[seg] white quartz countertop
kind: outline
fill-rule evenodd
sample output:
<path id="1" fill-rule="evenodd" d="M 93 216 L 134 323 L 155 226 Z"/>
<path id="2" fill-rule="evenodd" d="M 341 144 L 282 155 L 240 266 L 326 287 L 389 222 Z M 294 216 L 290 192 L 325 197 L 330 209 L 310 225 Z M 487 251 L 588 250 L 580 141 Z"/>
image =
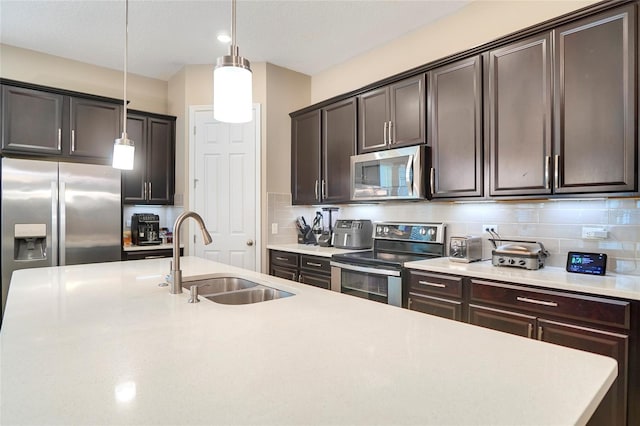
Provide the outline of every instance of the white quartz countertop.
<path id="1" fill-rule="evenodd" d="M 302 254 L 314 255 L 324 257 L 330 257 L 334 254 L 338 254 L 359 251 L 363 250 L 349 249 L 341 249 L 333 247 L 323 247 L 316 245 L 294 244 L 271 244 L 267 245 L 267 249 L 278 250 Z"/>
<path id="2" fill-rule="evenodd" d="M 497 267 L 492 265 L 491 261 L 483 261 L 467 263 L 456 262 L 444 257 L 439 258 L 405 263 L 405 267 L 420 270 L 453 274 L 478 278 L 539 286 L 545 288 L 566 290 L 595 295 L 611 296 L 633 300 L 640 300 L 640 276 L 613 274 L 608 273 L 604 276 L 596 276 L 572 273 L 568 273 L 565 269 L 557 267 L 545 267 L 538 270 L 529 270 L 512 267 Z"/>
<path id="3" fill-rule="evenodd" d="M 544 425 L 584 424 L 616 377 L 617 369 L 614 359 L 381 304 L 192 257 L 181 259 L 185 281 L 197 276 L 239 276 L 295 293 L 292 297 L 248 305 L 222 305 L 204 299 L 198 304 L 187 304 L 188 294 L 170 295 L 168 288 L 157 285 L 168 271 L 170 258 L 21 270 L 14 273 L 0 336 L 1 377 L 0 423 L 4 425 L 29 424 L 188 425 L 192 424 L 295 425 L 331 424 L 336 425 Z"/>

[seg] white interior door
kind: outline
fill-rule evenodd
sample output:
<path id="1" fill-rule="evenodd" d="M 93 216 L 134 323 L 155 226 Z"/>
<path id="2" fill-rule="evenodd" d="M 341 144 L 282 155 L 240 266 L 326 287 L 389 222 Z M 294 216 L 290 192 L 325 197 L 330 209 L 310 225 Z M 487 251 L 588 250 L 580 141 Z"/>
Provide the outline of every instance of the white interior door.
<path id="1" fill-rule="evenodd" d="M 242 124 L 228 124 L 214 120 L 212 109 L 208 107 L 192 107 L 191 120 L 193 129 L 191 146 L 192 158 L 192 183 L 191 208 L 202 216 L 213 239 L 213 244 L 204 246 L 198 227 L 190 226 L 194 236 L 189 243 L 194 249 L 189 251 L 197 256 L 227 264 L 253 270 L 259 270 L 260 261 L 259 226 L 260 221 L 259 184 L 260 173 L 259 168 L 259 105 L 253 107 L 253 121 Z"/>

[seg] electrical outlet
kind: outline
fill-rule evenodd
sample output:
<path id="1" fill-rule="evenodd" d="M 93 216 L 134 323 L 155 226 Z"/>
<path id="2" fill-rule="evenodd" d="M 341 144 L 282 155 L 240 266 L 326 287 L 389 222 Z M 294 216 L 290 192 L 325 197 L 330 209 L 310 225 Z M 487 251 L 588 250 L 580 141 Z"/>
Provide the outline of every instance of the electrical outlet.
<path id="1" fill-rule="evenodd" d="M 272 223 L 271 226 L 271 233 L 273 234 L 277 234 L 278 232 L 278 223 Z"/>
<path id="2" fill-rule="evenodd" d="M 608 232 L 605 228 L 601 227 L 582 227 L 582 239 L 608 239 Z"/>
<path id="3" fill-rule="evenodd" d="M 490 233 L 490 231 L 496 233 L 498 233 L 498 226 L 495 224 L 486 224 L 481 226 L 484 233 Z"/>

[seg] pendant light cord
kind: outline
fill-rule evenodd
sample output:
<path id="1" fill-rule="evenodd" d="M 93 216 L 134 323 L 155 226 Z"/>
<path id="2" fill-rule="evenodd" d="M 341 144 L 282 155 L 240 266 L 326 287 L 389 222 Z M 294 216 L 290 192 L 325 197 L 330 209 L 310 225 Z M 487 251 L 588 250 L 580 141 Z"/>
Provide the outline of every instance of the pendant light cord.
<path id="1" fill-rule="evenodd" d="M 231 56 L 235 56 L 238 55 L 238 51 L 236 41 L 236 0 L 232 0 L 232 10 L 231 17 L 232 15 L 231 24 L 231 41 L 230 52 Z"/>
<path id="2" fill-rule="evenodd" d="M 123 137 L 128 139 L 127 134 L 127 72 L 128 50 L 128 0 L 125 0 L 125 37 L 124 60 L 124 99 L 123 103 L 124 105 L 123 122 Z"/>

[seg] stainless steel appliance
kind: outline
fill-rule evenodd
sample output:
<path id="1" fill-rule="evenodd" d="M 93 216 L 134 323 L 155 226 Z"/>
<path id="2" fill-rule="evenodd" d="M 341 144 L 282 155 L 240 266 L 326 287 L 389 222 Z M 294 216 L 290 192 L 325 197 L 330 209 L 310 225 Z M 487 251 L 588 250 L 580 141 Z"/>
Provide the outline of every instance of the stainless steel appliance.
<path id="1" fill-rule="evenodd" d="M 492 264 L 495 266 L 509 266 L 532 270 L 536 270 L 544 267 L 545 259 L 550 255 L 541 242 L 535 242 L 515 240 L 497 240 L 501 242 L 508 242 L 510 243 L 497 246 L 495 240 L 491 240 L 495 247 L 492 251 Z"/>
<path id="2" fill-rule="evenodd" d="M 449 248 L 449 259 L 452 261 L 467 263 L 482 260 L 482 241 L 481 237 L 469 236 L 456 237 L 450 237 Z"/>
<path id="3" fill-rule="evenodd" d="M 158 245 L 162 243 L 162 239 L 160 237 L 159 216 L 155 214 L 143 213 L 133 213 L 131 221 L 132 239 L 132 243 L 139 246 L 148 245 Z"/>
<path id="4" fill-rule="evenodd" d="M 374 224 L 373 250 L 340 254 L 334 254 L 331 259 L 331 290 L 383 303 L 398 306 L 406 306 L 406 296 L 402 288 L 403 266 L 407 262 L 444 256 L 445 225 L 441 223 L 404 223 L 387 222 Z"/>
<path id="5" fill-rule="evenodd" d="M 370 249 L 372 244 L 373 223 L 369 220 L 350 220 L 342 219 L 337 221 L 333 233 L 333 246 L 337 248 L 348 249 Z"/>
<path id="6" fill-rule="evenodd" d="M 2 309 L 5 305 L 12 272 L 19 269 L 110 261 L 119 261 L 121 257 L 121 178 L 120 171 L 107 166 L 2 158 L 1 250 L 2 254 Z"/>
<path id="7" fill-rule="evenodd" d="M 358 201 L 408 199 L 420 199 L 427 198 L 427 172 L 430 168 L 431 155 L 430 148 L 424 145 L 394 149 L 352 156 L 351 161 L 351 200 Z"/>

